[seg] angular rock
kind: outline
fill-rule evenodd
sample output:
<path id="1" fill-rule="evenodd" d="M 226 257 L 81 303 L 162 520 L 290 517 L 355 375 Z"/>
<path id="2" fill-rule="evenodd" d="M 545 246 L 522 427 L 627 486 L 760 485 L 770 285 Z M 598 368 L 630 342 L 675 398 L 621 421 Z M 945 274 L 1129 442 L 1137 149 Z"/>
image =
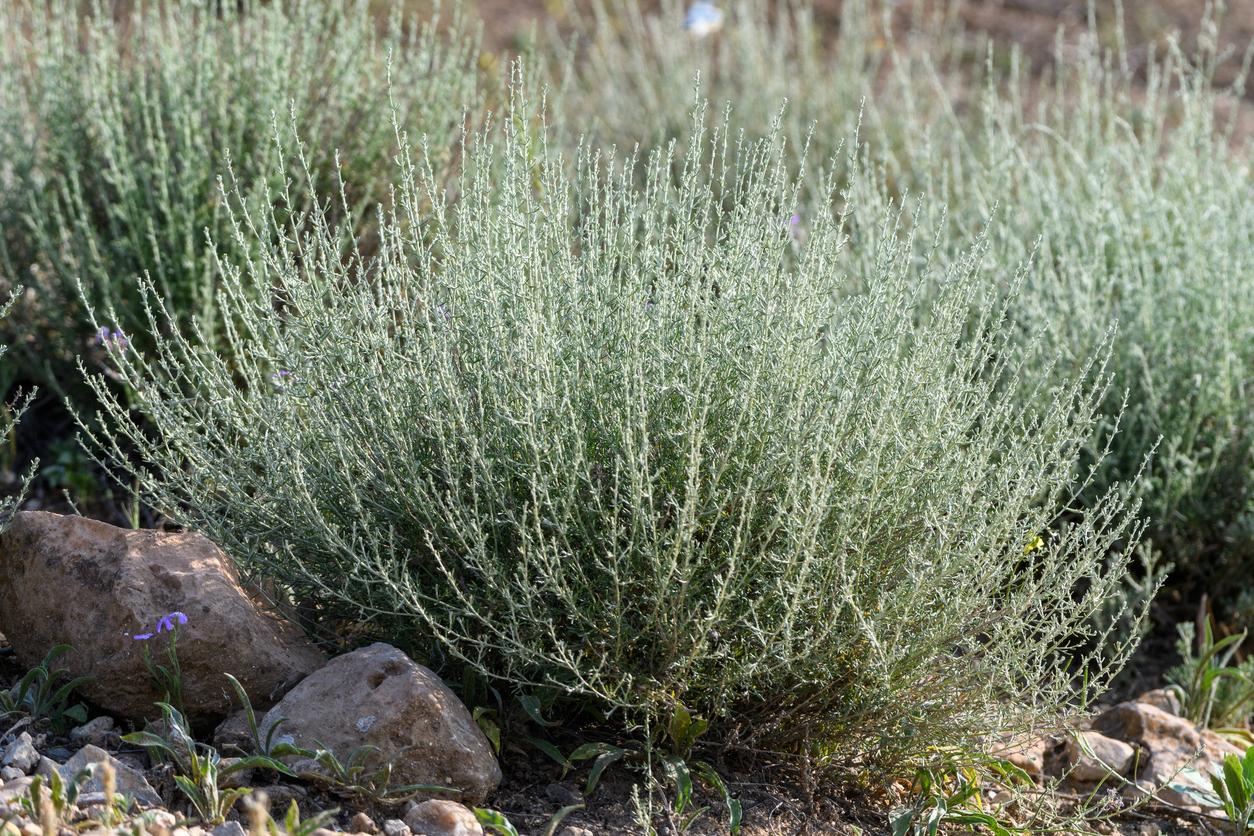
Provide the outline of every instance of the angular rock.
<path id="1" fill-rule="evenodd" d="M 293 625 L 269 613 L 242 586 L 237 572 L 225 553 L 197 534 L 126 530 L 84 518 L 39 512 L 18 512 L 0 539 L 0 627 L 25 665 L 36 665 L 51 646 L 64 642 L 74 648 L 56 663 L 73 675 L 93 677 L 80 691 L 110 713 L 135 720 L 155 715 L 153 702 L 161 697 L 146 670 L 141 652 L 145 644 L 131 637 L 152 631 L 157 618 L 175 611 L 187 614 L 188 624 L 180 629 L 178 648 L 184 683 L 183 692 L 188 714 L 195 722 L 225 716 L 232 708 L 224 672 L 236 675 L 258 707 L 270 705 L 292 684 L 324 663 L 324 657 Z M 151 653 L 159 658 L 167 647 L 162 633 L 149 640 Z M 46 594 L 32 595 L 29 590 L 45 590 Z"/>
<path id="2" fill-rule="evenodd" d="M 1146 703 L 1175 716 L 1182 716 L 1182 709 L 1179 695 L 1174 690 L 1166 688 L 1159 688 L 1144 693 L 1136 698 L 1134 702 Z"/>
<path id="3" fill-rule="evenodd" d="M 402 820 L 396 819 L 388 819 L 383 822 L 382 829 L 384 836 L 412 836 L 412 830 Z"/>
<path id="4" fill-rule="evenodd" d="M 458 803 L 444 800 L 430 800 L 417 805 L 406 813 L 404 821 L 415 836 L 483 836 L 484 832 L 475 815 L 470 809 Z"/>
<path id="5" fill-rule="evenodd" d="M 231 714 L 216 727 L 212 739 L 215 747 L 224 752 L 238 751 L 251 754 L 254 747 L 250 730 L 247 720 L 247 712 L 242 709 Z"/>
<path id="6" fill-rule="evenodd" d="M 350 821 L 348 826 L 352 831 L 361 833 L 376 834 L 380 832 L 375 822 L 365 812 L 357 812 Z"/>
<path id="7" fill-rule="evenodd" d="M 1023 770 L 1038 783 L 1043 777 L 1047 742 L 1044 738 L 1036 736 L 1017 735 L 1004 740 L 993 748 L 993 756 L 1007 761 Z"/>
<path id="8" fill-rule="evenodd" d="M 142 775 L 111 756 L 104 750 L 92 745 L 86 745 L 63 765 L 57 769 L 63 780 L 69 782 L 75 774 L 85 769 L 89 770 L 91 774 L 89 779 L 81 785 L 80 792 L 85 794 L 105 791 L 102 764 L 108 763 L 114 769 L 116 791 L 145 805 L 156 806 L 162 803 L 161 798 Z"/>
<path id="9" fill-rule="evenodd" d="M 0 764 L 19 770 L 24 774 L 29 772 L 38 764 L 40 756 L 33 743 L 33 739 L 29 733 L 23 732 L 18 737 L 11 741 L 0 756 Z"/>
<path id="10" fill-rule="evenodd" d="M 567 784 L 559 783 L 551 783 L 544 788 L 544 794 L 547 799 L 561 806 L 567 806 L 582 803 L 583 799 L 582 795 L 573 787 Z"/>
<path id="11" fill-rule="evenodd" d="M 1091 725 L 1095 731 L 1133 744 L 1142 751 L 1134 770 L 1139 785 L 1146 782 L 1155 789 L 1155 795 L 1164 801 L 1191 809 L 1198 809 L 1198 800 L 1191 793 L 1209 794 L 1211 790 L 1208 776 L 1218 765 L 1208 755 L 1203 745 L 1203 734 L 1189 721 L 1144 702 L 1126 702 L 1115 706 L 1096 718 Z"/>
<path id="12" fill-rule="evenodd" d="M 395 647 L 378 643 L 336 658 L 293 688 L 261 721 L 262 737 L 282 718 L 281 734 L 291 735 L 297 745 L 312 749 L 320 742 L 342 759 L 361 746 L 377 747 L 366 762 L 370 768 L 392 764 L 392 781 L 398 784 L 432 784 L 455 788 L 462 799 L 478 804 L 501 782 L 501 771 L 488 741 L 462 703 L 433 672 L 415 663 Z"/>
<path id="13" fill-rule="evenodd" d="M 247 833 L 241 824 L 237 821 L 228 821 L 213 828 L 211 832 L 212 836 L 247 836 Z"/>
<path id="14" fill-rule="evenodd" d="M 81 744 L 89 744 L 104 748 L 110 743 L 118 739 L 113 718 L 106 716 L 100 716 L 72 730 L 69 736 L 71 741 Z"/>
<path id="15" fill-rule="evenodd" d="M 576 826 L 567 826 L 560 831 L 558 836 L 594 836 L 593 832 L 585 828 Z"/>
<path id="16" fill-rule="evenodd" d="M 303 787 L 292 784 L 275 784 L 254 789 L 254 796 L 264 794 L 271 816 L 281 821 L 291 805 L 294 800 L 300 809 L 305 809 L 305 802 L 308 796 L 308 791 Z"/>
<path id="17" fill-rule="evenodd" d="M 1093 731 L 1082 731 L 1067 739 L 1063 755 L 1068 777 L 1073 783 L 1085 784 L 1111 780 L 1118 776 L 1125 776 L 1133 767 L 1136 753 L 1133 747 L 1122 741 L 1113 739 Z"/>
<path id="18" fill-rule="evenodd" d="M 8 766 L 0 767 L 0 784 L 18 779 L 25 776 L 25 772 L 14 767 Z"/>
<path id="19" fill-rule="evenodd" d="M 1204 756 L 1215 763 L 1220 763 L 1229 754 L 1244 757 L 1245 749 L 1210 729 L 1200 729 L 1200 735 Z"/>
<path id="20" fill-rule="evenodd" d="M 4 809 L 5 806 L 20 803 L 21 798 L 28 796 L 30 788 L 34 782 L 34 778 L 30 776 L 24 776 L 14 780 L 6 782 L 0 788 L 0 809 Z M 44 786 L 43 792 L 48 793 L 47 787 Z"/>
<path id="21" fill-rule="evenodd" d="M 1193 723 L 1143 702 L 1123 702 L 1092 719 L 1092 730 L 1124 742 L 1138 744 L 1156 764 L 1156 769 L 1146 762 L 1137 773 L 1137 777 L 1145 777 L 1154 782 L 1156 773 L 1170 766 L 1172 772 L 1190 761 L 1201 749 L 1201 737 Z"/>

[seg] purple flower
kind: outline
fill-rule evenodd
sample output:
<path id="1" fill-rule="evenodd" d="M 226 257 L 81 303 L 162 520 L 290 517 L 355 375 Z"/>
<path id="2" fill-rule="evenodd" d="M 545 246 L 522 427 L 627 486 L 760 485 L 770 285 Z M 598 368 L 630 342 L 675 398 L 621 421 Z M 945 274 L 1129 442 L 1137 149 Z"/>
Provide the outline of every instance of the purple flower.
<path id="1" fill-rule="evenodd" d="M 158 619 L 156 623 L 155 630 L 151 632 L 133 635 L 133 640 L 144 641 L 151 639 L 156 635 L 162 632 L 174 632 L 179 625 L 184 625 L 188 623 L 188 617 L 183 613 L 179 611 L 175 611 L 165 615 Z"/>
<path id="2" fill-rule="evenodd" d="M 123 332 L 115 328 L 111 328 L 107 326 L 101 326 L 96 333 L 96 340 L 97 344 L 110 350 L 114 349 L 123 350 L 130 344 Z"/>
<path id="3" fill-rule="evenodd" d="M 189 622 L 187 617 L 183 612 L 176 611 L 166 615 L 159 620 L 157 626 L 157 632 L 170 631 L 174 631 L 177 623 L 177 625 L 185 625 Z"/>
<path id="4" fill-rule="evenodd" d="M 801 215 L 795 213 L 790 216 L 789 224 L 792 228 L 798 226 L 801 222 Z"/>

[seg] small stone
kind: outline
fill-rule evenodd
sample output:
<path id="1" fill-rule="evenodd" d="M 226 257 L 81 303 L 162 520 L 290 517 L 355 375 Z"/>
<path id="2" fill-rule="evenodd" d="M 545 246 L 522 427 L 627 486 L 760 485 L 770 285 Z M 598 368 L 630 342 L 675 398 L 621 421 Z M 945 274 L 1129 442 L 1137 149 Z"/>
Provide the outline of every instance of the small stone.
<path id="1" fill-rule="evenodd" d="M 116 791 L 143 804 L 157 806 L 163 802 L 142 774 L 126 766 L 99 747 L 87 744 L 58 769 L 62 779 L 68 782 L 75 774 L 84 769 L 91 771 L 91 777 L 81 787 L 80 792 L 103 792 L 103 777 L 100 773 L 100 765 L 106 763 L 111 765 L 115 773 Z"/>
<path id="2" fill-rule="evenodd" d="M 149 814 L 149 819 L 155 827 L 161 828 L 168 831 L 174 829 L 178 823 L 178 819 L 174 814 L 167 810 L 154 810 Z"/>
<path id="3" fill-rule="evenodd" d="M 81 744 L 91 744 L 103 748 L 119 738 L 115 731 L 115 725 L 113 719 L 107 716 L 100 716 L 72 730 L 69 736 L 72 741 Z"/>
<path id="4" fill-rule="evenodd" d="M 24 776 L 25 774 L 23 771 L 11 766 L 0 767 L 0 783 L 2 783 L 15 780 Z"/>
<path id="5" fill-rule="evenodd" d="M 350 821 L 348 826 L 351 831 L 360 833 L 375 834 L 380 833 L 376 824 L 365 812 L 358 812 Z"/>
<path id="6" fill-rule="evenodd" d="M 994 757 L 1004 759 L 1025 772 L 1035 781 L 1039 782 L 1043 778 L 1047 743 L 1044 738 L 1036 736 L 1017 735 L 1008 737 L 992 749 Z"/>
<path id="7" fill-rule="evenodd" d="M 385 836 L 412 836 L 412 832 L 408 825 L 398 819 L 387 819 L 382 826 L 382 831 Z"/>
<path id="8" fill-rule="evenodd" d="M 0 765 L 12 767 L 19 770 L 24 774 L 28 773 L 38 764 L 40 756 L 34 746 L 32 737 L 29 733 L 23 732 L 7 746 L 0 758 Z"/>
<path id="9" fill-rule="evenodd" d="M 567 826 L 560 831 L 558 836 L 594 836 L 592 831 L 582 827 L 574 826 Z"/>
<path id="10" fill-rule="evenodd" d="M 303 787 L 291 784 L 276 784 L 253 789 L 255 793 L 264 793 L 267 797 L 271 814 L 277 819 L 281 819 L 286 813 L 293 801 L 297 802 L 298 806 L 303 808 L 308 795 L 307 790 Z"/>
<path id="11" fill-rule="evenodd" d="M 235 821 L 228 821 L 215 827 L 211 832 L 213 836 L 247 836 L 246 832 L 239 822 Z"/>
<path id="12" fill-rule="evenodd" d="M 254 773 L 252 769 L 237 769 L 228 773 L 229 769 L 240 762 L 240 758 L 227 757 L 221 759 L 219 766 L 219 787 L 226 789 L 232 789 L 246 787 L 251 784 Z"/>
<path id="13" fill-rule="evenodd" d="M 484 836 L 484 832 L 475 815 L 470 809 L 456 802 L 444 800 L 429 800 L 417 805 L 406 813 L 404 822 L 416 836 Z"/>
<path id="14" fill-rule="evenodd" d="M 571 786 L 560 783 L 551 783 L 546 786 L 544 791 L 546 798 L 562 806 L 567 806 L 581 803 L 583 799 L 579 792 Z"/>
<path id="15" fill-rule="evenodd" d="M 0 810 L 5 804 L 17 803 L 19 799 L 27 795 L 29 788 L 33 782 L 33 777 L 23 776 L 14 780 L 6 782 L 3 786 L 0 786 Z"/>
<path id="16" fill-rule="evenodd" d="M 1144 693 L 1136 698 L 1135 702 L 1151 705 L 1169 714 L 1181 716 L 1182 710 L 1179 696 L 1175 690 L 1164 688 L 1159 688 Z"/>
<path id="17" fill-rule="evenodd" d="M 252 753 L 253 748 L 253 742 L 246 711 L 242 709 L 230 715 L 217 726 L 214 732 L 212 740 L 215 747 L 221 752 L 238 751 L 244 753 Z"/>
<path id="18" fill-rule="evenodd" d="M 38 765 L 35 770 L 35 774 L 43 777 L 46 779 L 51 778 L 53 774 L 60 774 L 60 765 L 51 759 L 46 757 L 41 757 Z"/>
<path id="19" fill-rule="evenodd" d="M 1133 747 L 1121 741 L 1112 739 L 1094 731 L 1082 731 L 1066 741 L 1063 757 L 1067 767 L 1067 776 L 1074 783 L 1095 783 L 1111 778 L 1113 774 L 1123 776 L 1131 768 L 1136 754 Z"/>

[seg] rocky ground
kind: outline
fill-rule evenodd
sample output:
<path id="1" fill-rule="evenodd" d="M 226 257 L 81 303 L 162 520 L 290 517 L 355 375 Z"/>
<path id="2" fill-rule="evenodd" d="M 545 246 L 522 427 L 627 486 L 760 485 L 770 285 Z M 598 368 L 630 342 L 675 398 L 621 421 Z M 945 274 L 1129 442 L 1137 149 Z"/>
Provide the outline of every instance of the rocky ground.
<path id="1" fill-rule="evenodd" d="M 636 833 L 632 773 L 611 769 L 595 790 L 585 796 L 587 769 L 564 770 L 519 735 L 508 735 L 498 760 L 495 723 L 482 723 L 436 675 L 386 643 L 327 653 L 243 585 L 232 565 L 214 545 L 198 535 L 122 529 L 80 517 L 23 511 L 0 542 L 0 702 L 0 791 L 0 835 L 45 834 L 96 829 L 178 834 L 263 832 L 295 802 L 308 831 L 451 836 L 485 833 L 474 807 L 500 811 L 521 834 L 572 835 Z M 1156 689 L 1078 721 L 1074 731 L 1004 744 L 1002 754 L 1031 778 L 1012 793 L 990 783 L 985 799 L 1010 818 L 1025 818 L 1042 797 L 1061 815 L 1081 805 L 1097 815 L 1085 827 L 1094 832 L 1143 834 L 1219 832 L 1225 822 L 1201 801 L 1221 758 L 1243 752 L 1242 739 L 1199 728 L 1184 718 L 1176 694 Z M 884 833 L 884 807 L 910 801 L 909 780 L 858 799 L 790 789 L 781 772 L 764 769 L 727 771 L 732 789 L 745 809 L 744 834 Z M 698 802 L 710 810 L 685 831 L 662 815 L 661 833 L 726 833 L 722 799 L 699 787 Z M 70 645 L 43 669 L 48 652 L 59 644 Z M 164 698 L 179 708 L 163 715 L 154 705 Z M 57 692 L 81 676 L 73 691 Z"/>

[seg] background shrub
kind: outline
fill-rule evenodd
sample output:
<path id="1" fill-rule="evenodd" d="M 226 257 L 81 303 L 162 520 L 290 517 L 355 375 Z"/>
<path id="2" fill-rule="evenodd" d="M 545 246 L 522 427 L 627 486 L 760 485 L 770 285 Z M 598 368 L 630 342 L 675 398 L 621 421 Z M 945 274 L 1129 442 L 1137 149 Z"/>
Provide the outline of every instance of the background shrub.
<path id="1" fill-rule="evenodd" d="M 28 406 L 33 393 L 20 397 L 10 403 L 0 403 L 0 478 L 9 484 L 4 485 L 7 495 L 0 495 L 0 531 L 7 527 L 13 513 L 21 503 L 29 477 L 18 476 L 14 471 L 16 452 L 14 443 L 14 434 L 17 423 Z M 7 316 L 13 302 L 12 297 L 0 305 L 0 320 Z M 8 347 L 0 344 L 0 361 L 4 358 Z"/>
<path id="2" fill-rule="evenodd" d="M 664 155 L 634 171 L 589 152 L 574 162 L 553 153 L 527 120 L 506 115 L 502 139 L 481 138 L 450 196 L 425 157 L 401 168 L 396 211 L 383 219 L 376 258 L 343 261 L 334 228 L 301 235 L 265 208 L 237 217 L 240 230 L 262 230 L 242 267 L 226 265 L 224 305 L 237 364 L 229 367 L 207 344 L 162 327 L 155 351 L 115 350 L 116 371 L 151 431 L 96 377 L 110 427 L 93 441 L 147 489 L 155 506 L 217 539 L 252 575 L 265 577 L 323 619 L 361 622 L 450 674 L 464 667 L 552 703 L 552 712 L 587 710 L 627 727 L 668 717 L 678 704 L 712 721 L 711 739 L 796 753 L 810 742 L 821 761 L 892 767 L 935 746 L 981 740 L 992 730 L 1036 723 L 1078 692 L 1072 673 L 1086 669 L 1085 688 L 1097 688 L 1128 651 L 1092 633 L 1090 617 L 1120 584 L 1137 531 L 1116 495 L 1065 515 L 1105 380 L 1094 366 L 1025 404 L 1009 394 L 1019 373 L 1007 348 L 1014 331 L 977 246 L 931 295 L 908 240 L 882 237 L 858 295 L 837 299 L 847 244 L 840 219 L 818 207 L 804 246 L 788 233 L 797 190 L 779 137 L 728 150 L 729 137 L 695 131 L 676 187 Z M 249 305 L 247 288 L 272 285 L 278 305 Z M 879 219 L 889 229 L 903 222 L 897 210 Z M 984 328 L 967 339 L 972 311 Z"/>
<path id="3" fill-rule="evenodd" d="M 384 199 L 395 142 L 393 111 L 403 127 L 427 138 L 434 166 L 450 165 L 465 113 L 476 108 L 476 41 L 455 14 L 446 31 L 402 19 L 398 3 L 384 25 L 366 0 L 348 3 L 287 0 L 271 3 L 137 2 L 133 13 L 120 20 L 97 4 L 81 17 L 78 3 L 17 0 L 0 12 L 0 285 L 22 282 L 28 289 L 8 329 L 17 377 L 65 383 L 68 364 L 92 342 L 76 282 L 95 306 L 116 309 L 115 327 L 145 346 L 137 278 L 148 275 L 176 314 L 173 326 L 200 329 L 206 340 L 225 348 L 216 310 L 219 257 L 234 262 L 246 255 L 230 233 L 218 176 L 229 176 L 235 198 L 253 205 L 300 171 L 296 156 L 291 123 L 316 151 L 295 183 L 281 211 L 300 213 L 310 198 L 310 188 L 333 190 L 336 155 L 352 183 L 344 207 L 346 235 L 369 240 L 374 205 Z"/>
<path id="4" fill-rule="evenodd" d="M 1199 42 L 1187 54 L 1176 44 L 1133 54 L 1123 43 L 1120 22 L 1104 20 L 1078 43 L 1061 46 L 1051 69 L 1021 73 L 1017 54 L 988 53 L 983 69 L 971 74 L 964 58 L 986 54 L 940 18 L 912 31 L 902 48 L 878 50 L 876 36 L 893 37 L 864 3 L 846 3 L 836 44 L 829 53 L 821 47 L 807 4 L 789 4 L 774 18 L 763 1 L 734 4 L 724 32 L 698 42 L 681 29 L 682 9 L 670 4 L 654 18 L 628 13 L 627 4 L 611 4 L 584 41 L 561 105 L 602 138 L 623 149 L 661 147 L 678 129 L 699 71 L 705 95 L 736 103 L 735 128 L 760 136 L 787 95 L 783 131 L 796 142 L 809 136 L 814 157 L 799 210 L 802 235 L 811 212 L 820 210 L 829 176 L 851 184 L 853 246 L 843 251 L 855 278 L 869 274 L 881 237 L 898 233 L 877 222 L 885 210 L 913 192 L 930 195 L 917 219 L 917 253 L 938 275 L 967 259 L 966 238 L 991 224 L 985 265 L 1034 264 L 1015 301 L 1020 346 L 1032 356 L 1023 402 L 1035 397 L 1039 373 L 1071 378 L 1114 331 L 1110 369 L 1114 376 L 1085 459 L 1092 461 L 1111 449 L 1083 501 L 1087 502 L 1122 483 L 1145 502 L 1154 550 L 1175 566 L 1176 588 L 1191 600 L 1204 589 L 1224 600 L 1226 615 L 1250 618 L 1254 558 L 1254 304 L 1254 193 L 1248 141 L 1234 136 L 1245 72 L 1229 88 L 1217 89 L 1217 22 L 1203 20 Z M 861 113 L 861 147 L 840 148 Z M 1109 52 L 1098 46 L 1096 32 L 1108 32 Z M 643 115 L 654 110 L 664 115 L 660 123 Z"/>

